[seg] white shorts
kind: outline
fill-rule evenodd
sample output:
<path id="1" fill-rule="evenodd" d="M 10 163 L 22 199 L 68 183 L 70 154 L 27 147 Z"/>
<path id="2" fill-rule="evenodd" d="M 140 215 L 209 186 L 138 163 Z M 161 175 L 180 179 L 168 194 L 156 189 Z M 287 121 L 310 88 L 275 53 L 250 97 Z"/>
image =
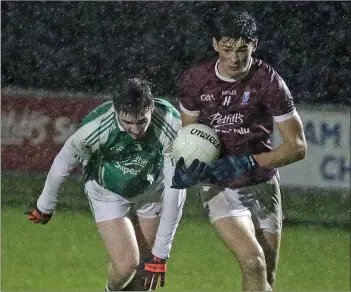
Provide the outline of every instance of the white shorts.
<path id="1" fill-rule="evenodd" d="M 282 226 L 283 215 L 282 212 L 282 198 L 281 189 L 279 183 L 279 177 L 277 174 L 269 181 L 250 187 L 246 187 L 238 189 L 222 188 L 215 185 L 201 186 L 199 189 L 200 197 L 205 210 L 209 213 L 209 218 L 212 223 L 220 218 L 242 216 L 251 216 L 253 222 L 256 229 L 260 229 L 267 232 L 274 233 L 280 233 Z"/>
<path id="2" fill-rule="evenodd" d="M 90 208 L 94 216 L 96 222 L 100 222 L 129 216 L 135 213 L 139 216 L 145 218 L 154 218 L 159 217 L 162 211 L 162 195 L 163 187 L 159 191 L 151 192 L 153 196 L 146 194 L 139 195 L 140 200 L 133 198 L 133 201 L 127 199 L 100 186 L 95 180 L 90 180 L 85 183 L 85 192 L 88 198 L 90 204 Z"/>

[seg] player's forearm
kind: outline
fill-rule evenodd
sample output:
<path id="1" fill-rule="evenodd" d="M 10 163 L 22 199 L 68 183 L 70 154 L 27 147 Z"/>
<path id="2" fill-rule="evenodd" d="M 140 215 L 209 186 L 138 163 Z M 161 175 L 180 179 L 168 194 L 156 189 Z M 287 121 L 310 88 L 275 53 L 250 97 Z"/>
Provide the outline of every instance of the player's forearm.
<path id="1" fill-rule="evenodd" d="M 40 211 L 48 214 L 52 214 L 56 207 L 58 201 L 59 191 L 63 183 L 71 172 L 78 164 L 78 160 L 74 156 L 72 152 L 68 150 L 65 145 L 58 154 L 55 159 L 53 163 L 47 176 L 43 190 L 37 202 L 37 206 Z"/>
<path id="2" fill-rule="evenodd" d="M 198 116 L 192 116 L 188 115 L 182 111 L 180 112 L 181 114 L 182 126 L 184 127 L 190 124 L 198 123 Z"/>
<path id="3" fill-rule="evenodd" d="M 285 166 L 305 158 L 307 151 L 307 147 L 306 142 L 302 139 L 286 140 L 283 144 L 282 144 L 271 151 L 265 153 L 254 155 L 254 159 L 255 158 L 260 167 L 267 168 L 276 168 Z"/>
<path id="4" fill-rule="evenodd" d="M 180 220 L 182 215 L 182 211 L 186 195 L 186 190 L 180 190 L 172 189 L 168 186 L 164 191 L 163 200 L 163 208 L 159 226 L 156 235 L 155 243 L 152 252 L 155 256 L 162 258 L 168 258 L 170 253 L 172 243 Z"/>

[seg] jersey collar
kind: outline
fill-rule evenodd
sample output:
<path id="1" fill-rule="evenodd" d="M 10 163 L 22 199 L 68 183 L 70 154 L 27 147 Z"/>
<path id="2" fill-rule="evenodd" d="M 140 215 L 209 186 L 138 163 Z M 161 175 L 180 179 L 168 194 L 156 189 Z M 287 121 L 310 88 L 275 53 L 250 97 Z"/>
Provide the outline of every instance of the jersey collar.
<path id="1" fill-rule="evenodd" d="M 224 81 L 229 82 L 235 82 L 238 80 L 234 79 L 225 77 L 221 75 L 220 74 L 218 69 L 219 59 L 218 60 L 215 65 L 215 73 L 218 78 Z M 250 70 L 252 63 L 252 59 L 251 57 L 249 65 L 249 69 L 247 70 Z M 247 76 L 246 74 L 245 76 Z"/>

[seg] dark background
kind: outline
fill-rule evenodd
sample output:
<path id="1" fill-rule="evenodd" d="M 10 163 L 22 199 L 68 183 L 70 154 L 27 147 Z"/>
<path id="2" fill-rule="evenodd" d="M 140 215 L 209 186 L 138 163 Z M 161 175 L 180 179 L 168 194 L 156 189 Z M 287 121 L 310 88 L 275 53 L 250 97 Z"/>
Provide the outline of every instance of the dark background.
<path id="1" fill-rule="evenodd" d="M 171 97 L 175 95 L 176 80 L 185 69 L 204 59 L 215 56 L 209 31 L 212 16 L 219 7 L 226 6 L 230 9 L 246 9 L 257 19 L 259 30 L 259 48 L 255 56 L 263 59 L 271 64 L 285 80 L 298 103 L 339 104 L 350 105 L 350 47 L 347 38 L 351 36 L 350 15 L 350 3 L 344 2 L 187 2 L 65 2 L 6 2 L 2 3 L 2 87 L 9 85 L 53 90 L 76 91 L 94 93 L 107 93 L 115 83 L 131 75 L 139 75 L 148 78 L 157 94 Z"/>

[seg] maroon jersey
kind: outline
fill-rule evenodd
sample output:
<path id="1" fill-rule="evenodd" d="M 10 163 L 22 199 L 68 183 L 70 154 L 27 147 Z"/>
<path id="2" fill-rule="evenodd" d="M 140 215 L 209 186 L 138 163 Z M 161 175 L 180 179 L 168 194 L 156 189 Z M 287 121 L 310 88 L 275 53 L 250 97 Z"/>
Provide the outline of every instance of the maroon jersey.
<path id="1" fill-rule="evenodd" d="M 222 156 L 241 155 L 251 155 L 271 151 L 272 147 L 270 136 L 273 130 L 273 121 L 279 122 L 291 118 L 296 113 L 292 96 L 284 81 L 272 67 L 259 59 L 252 59 L 248 75 L 243 79 L 237 81 L 221 76 L 217 70 L 218 60 L 209 61 L 188 70 L 184 73 L 180 103 L 181 110 L 186 114 L 198 117 L 199 122 L 215 129 L 222 142 Z M 276 173 L 276 169 L 256 168 L 249 172 L 243 177 L 231 182 L 228 186 L 237 187 L 258 183 L 269 180 Z"/>

